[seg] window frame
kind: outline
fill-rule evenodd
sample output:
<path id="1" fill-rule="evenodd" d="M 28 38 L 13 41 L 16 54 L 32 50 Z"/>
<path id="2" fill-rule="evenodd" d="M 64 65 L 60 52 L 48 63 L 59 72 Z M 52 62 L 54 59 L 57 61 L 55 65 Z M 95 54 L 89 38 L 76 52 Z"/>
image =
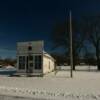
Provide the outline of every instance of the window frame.
<path id="1" fill-rule="evenodd" d="M 35 70 L 41 70 L 42 68 L 42 56 L 40 55 L 35 55 L 35 67 L 34 65 Z"/>

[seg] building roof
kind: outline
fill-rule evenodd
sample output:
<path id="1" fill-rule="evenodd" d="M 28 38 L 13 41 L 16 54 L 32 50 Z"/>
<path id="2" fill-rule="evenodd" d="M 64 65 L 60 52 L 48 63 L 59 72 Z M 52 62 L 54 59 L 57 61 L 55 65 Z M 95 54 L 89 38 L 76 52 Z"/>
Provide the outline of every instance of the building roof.
<path id="1" fill-rule="evenodd" d="M 43 52 L 43 53 L 46 57 L 51 58 L 54 62 L 55 60 L 51 55 L 44 51 Z"/>

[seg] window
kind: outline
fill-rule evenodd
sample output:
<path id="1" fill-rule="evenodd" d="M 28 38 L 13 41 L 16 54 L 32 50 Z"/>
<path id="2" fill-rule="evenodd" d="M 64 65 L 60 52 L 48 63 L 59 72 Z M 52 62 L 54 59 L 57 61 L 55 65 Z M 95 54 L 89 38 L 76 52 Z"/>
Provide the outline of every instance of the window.
<path id="1" fill-rule="evenodd" d="M 33 56 L 29 55 L 29 60 L 33 60 Z"/>
<path id="2" fill-rule="evenodd" d="M 30 52 L 32 50 L 32 46 L 29 46 L 28 49 Z"/>
<path id="3" fill-rule="evenodd" d="M 35 56 L 35 69 L 41 69 L 42 59 L 40 55 L 39 56 Z"/>
<path id="4" fill-rule="evenodd" d="M 25 56 L 19 56 L 19 69 L 25 69 Z"/>

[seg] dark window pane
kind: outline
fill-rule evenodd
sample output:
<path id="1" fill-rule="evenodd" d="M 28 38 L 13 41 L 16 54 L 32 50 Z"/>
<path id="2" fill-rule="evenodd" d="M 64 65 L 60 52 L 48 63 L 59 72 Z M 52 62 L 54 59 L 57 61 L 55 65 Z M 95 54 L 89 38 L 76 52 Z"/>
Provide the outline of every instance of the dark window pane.
<path id="1" fill-rule="evenodd" d="M 32 46 L 29 46 L 28 49 L 30 52 L 32 50 Z"/>
<path id="2" fill-rule="evenodd" d="M 41 62 L 41 56 L 38 56 L 38 62 Z"/>
<path id="3" fill-rule="evenodd" d="M 25 69 L 25 64 L 21 63 L 19 63 L 19 69 Z"/>
<path id="4" fill-rule="evenodd" d="M 23 59 L 23 57 L 21 56 L 19 56 L 19 61 L 22 61 Z"/>
<path id="5" fill-rule="evenodd" d="M 33 60 L 33 56 L 30 55 L 29 58 L 29 60 Z"/>
<path id="6" fill-rule="evenodd" d="M 19 69 L 25 69 L 25 56 L 19 56 Z"/>
<path id="7" fill-rule="evenodd" d="M 41 69 L 41 63 L 42 65 L 41 61 L 42 62 L 41 60 L 41 56 L 35 56 L 35 69 Z"/>

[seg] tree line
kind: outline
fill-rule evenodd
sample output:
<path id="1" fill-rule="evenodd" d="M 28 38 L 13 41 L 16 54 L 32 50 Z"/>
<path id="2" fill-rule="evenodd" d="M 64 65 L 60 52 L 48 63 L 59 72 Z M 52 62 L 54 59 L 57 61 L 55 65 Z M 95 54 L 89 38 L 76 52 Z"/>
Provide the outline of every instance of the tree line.
<path id="1" fill-rule="evenodd" d="M 0 65 L 5 66 L 9 65 L 14 66 L 16 65 L 16 59 L 9 58 L 5 58 L 5 59 L 0 58 Z"/>

